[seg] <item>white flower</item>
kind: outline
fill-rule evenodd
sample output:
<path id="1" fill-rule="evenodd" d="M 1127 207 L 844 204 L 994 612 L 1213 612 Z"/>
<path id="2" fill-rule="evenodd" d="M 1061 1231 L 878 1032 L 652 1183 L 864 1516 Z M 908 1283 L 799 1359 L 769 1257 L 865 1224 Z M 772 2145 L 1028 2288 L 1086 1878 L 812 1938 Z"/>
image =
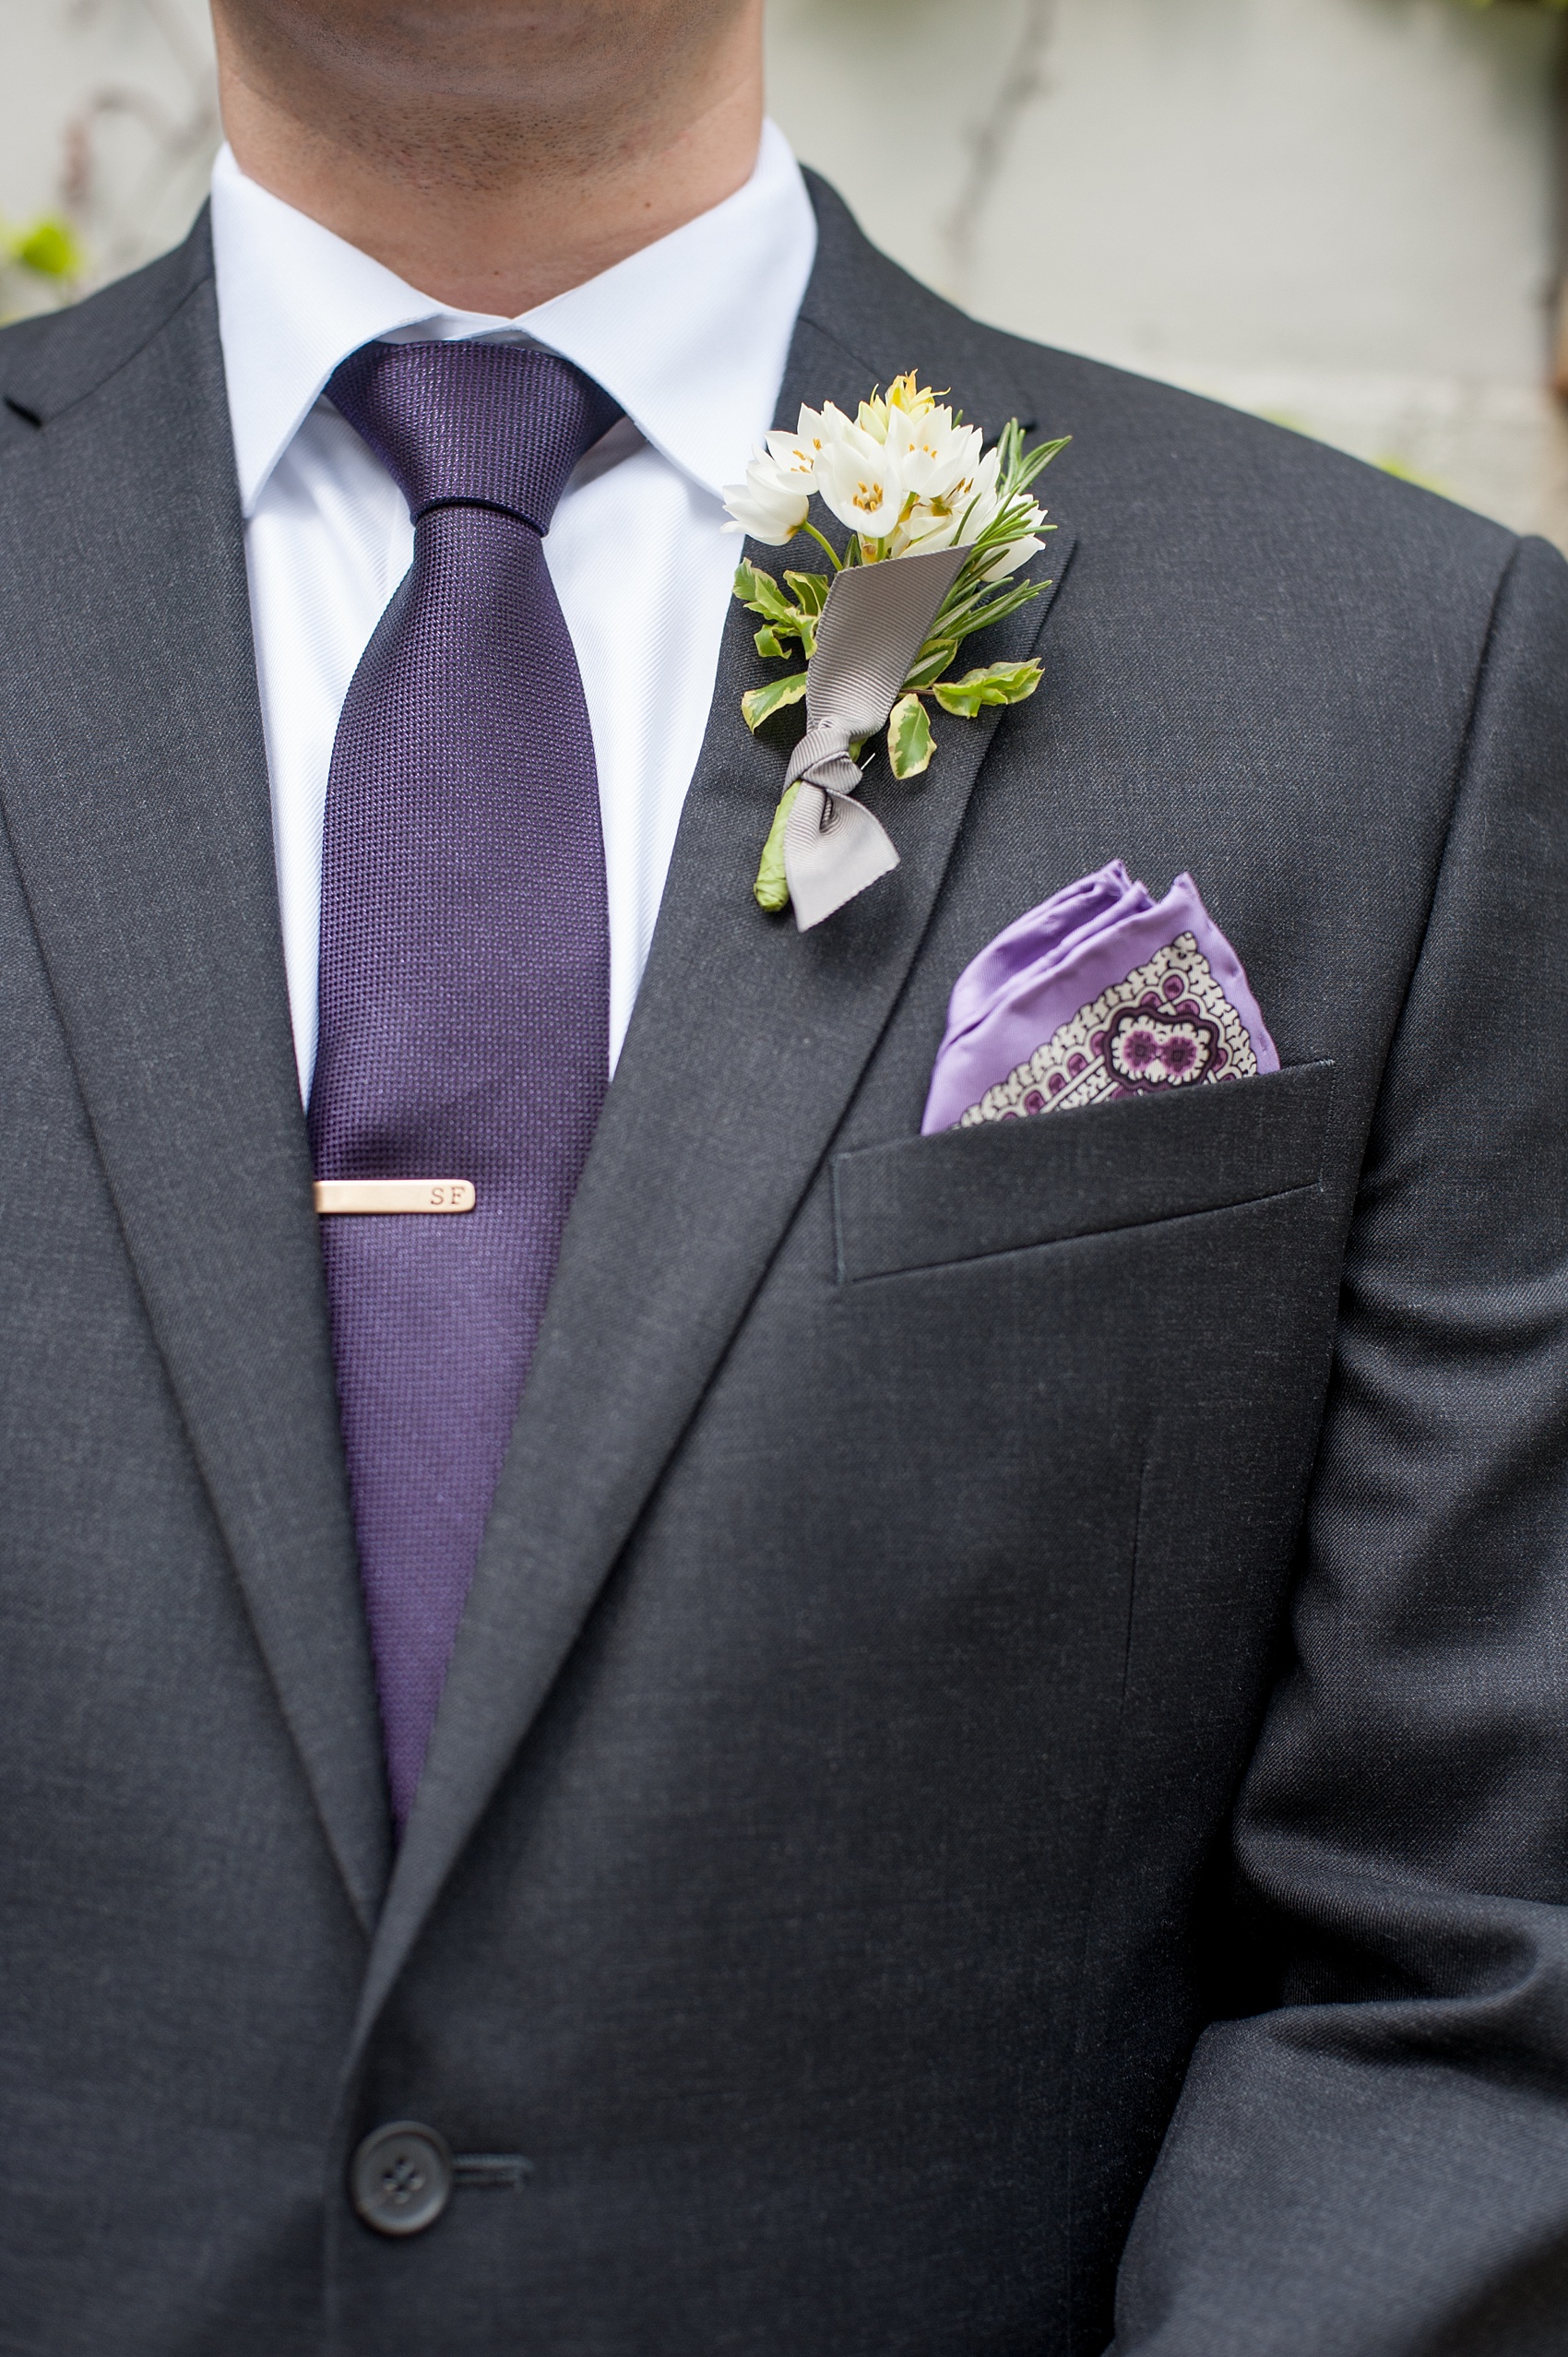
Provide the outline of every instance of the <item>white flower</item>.
<path id="1" fill-rule="evenodd" d="M 952 503 L 957 512 L 962 543 L 970 546 L 994 522 L 1002 508 L 1000 483 L 1000 450 L 994 447 L 980 459 L 964 491 Z"/>
<path id="2" fill-rule="evenodd" d="M 725 487 L 725 505 L 731 521 L 723 528 L 726 531 L 742 531 L 769 546 L 785 546 L 805 524 L 809 511 L 811 476 L 780 462 L 768 449 L 759 449 L 747 468 L 745 482 Z"/>
<path id="3" fill-rule="evenodd" d="M 985 453 L 970 472 L 944 494 L 923 501 L 907 527 L 911 547 L 929 551 L 955 545 L 973 546 L 1003 514 L 1004 501 L 1000 486 L 1000 452 L 994 448 Z M 1044 511 L 1032 500 L 1014 500 L 1011 518 L 1018 536 L 999 549 L 981 577 L 987 584 L 997 582 L 1023 566 L 1043 543 L 1034 536 L 1044 520 Z"/>
<path id="4" fill-rule="evenodd" d="M 821 415 L 802 405 L 795 435 L 777 429 L 767 434 L 765 446 L 755 447 L 744 484 L 726 486 L 725 505 L 732 520 L 723 528 L 726 531 L 742 531 L 770 546 L 785 545 L 805 523 L 818 460 L 829 430 Z M 840 412 L 830 413 L 846 425 Z"/>
<path id="5" fill-rule="evenodd" d="M 981 581 L 995 584 L 1018 570 L 1038 551 L 1044 513 L 1027 494 L 1004 495 L 1001 448 L 984 449 L 981 431 L 956 422 L 954 411 L 910 373 L 861 403 L 853 418 L 828 402 L 818 411 L 802 405 L 795 433 L 773 430 L 754 453 L 744 483 L 726 490 L 731 530 L 744 530 L 770 546 L 785 545 L 805 524 L 814 493 L 857 538 L 859 557 L 867 564 L 958 545 L 972 546 L 1006 518 L 1006 542 L 987 552 Z"/>
<path id="6" fill-rule="evenodd" d="M 1002 549 L 981 577 L 987 585 L 999 582 L 1024 565 L 1045 544 L 1041 539 L 1031 535 L 1011 543 Z"/>
<path id="7" fill-rule="evenodd" d="M 912 494 L 922 502 L 947 500 L 959 484 L 973 477 L 981 457 L 981 434 L 977 427 L 956 428 L 949 410 L 936 409 L 916 416 L 895 409 L 888 418 L 885 446 L 888 456 L 897 465 L 907 494 Z"/>
<path id="8" fill-rule="evenodd" d="M 793 435 L 778 431 L 770 432 L 766 437 L 767 450 L 777 462 L 789 472 L 809 479 L 813 473 L 828 432 L 824 417 L 803 404 L 799 414 L 797 433 Z"/>
<path id="9" fill-rule="evenodd" d="M 828 404 L 823 414 L 825 435 L 815 466 L 814 485 L 834 515 L 864 541 L 876 542 L 892 536 L 898 526 L 906 502 L 905 488 L 897 458 L 870 433 Z"/>
<path id="10" fill-rule="evenodd" d="M 961 544 L 969 546 L 997 512 L 1000 504 L 995 490 L 1000 458 L 995 449 L 980 457 L 978 448 L 980 437 L 976 430 L 973 449 L 963 471 L 941 489 L 932 488 L 921 502 L 906 527 L 912 548 L 930 551 Z"/>

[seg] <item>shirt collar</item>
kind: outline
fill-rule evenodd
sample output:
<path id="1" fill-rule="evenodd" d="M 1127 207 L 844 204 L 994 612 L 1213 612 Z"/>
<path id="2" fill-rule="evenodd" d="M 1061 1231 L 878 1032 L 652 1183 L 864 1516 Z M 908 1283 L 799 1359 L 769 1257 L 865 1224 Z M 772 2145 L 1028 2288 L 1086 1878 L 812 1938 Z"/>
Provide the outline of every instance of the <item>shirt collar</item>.
<path id="1" fill-rule="evenodd" d="M 815 256 L 816 222 L 801 172 L 779 129 L 766 123 L 754 176 L 724 202 L 593 279 L 515 320 L 451 312 L 244 175 L 225 146 L 212 173 L 212 224 L 220 328 L 242 505 L 248 518 L 273 471 L 339 363 L 366 341 L 410 331 L 445 339 L 501 333 L 525 336 L 573 361 L 613 396 L 647 440 L 712 494 L 742 477 L 753 446 L 771 424 L 796 319 Z"/>

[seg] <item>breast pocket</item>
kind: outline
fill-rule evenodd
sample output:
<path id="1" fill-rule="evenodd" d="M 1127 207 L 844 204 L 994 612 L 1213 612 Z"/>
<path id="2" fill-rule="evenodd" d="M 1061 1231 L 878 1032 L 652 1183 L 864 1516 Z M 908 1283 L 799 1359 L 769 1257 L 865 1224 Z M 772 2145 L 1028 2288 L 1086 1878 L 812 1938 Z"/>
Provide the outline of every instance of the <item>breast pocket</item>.
<path id="1" fill-rule="evenodd" d="M 1251 1203 L 1318 1186 L 1333 1086 L 1334 1064 L 1324 1060 L 1244 1080 L 1203 1085 L 1166 1096 L 1143 1095 L 1090 1109 L 995 1123 L 850 1151 L 836 1158 L 832 1169 L 838 1280 L 847 1284 Z"/>

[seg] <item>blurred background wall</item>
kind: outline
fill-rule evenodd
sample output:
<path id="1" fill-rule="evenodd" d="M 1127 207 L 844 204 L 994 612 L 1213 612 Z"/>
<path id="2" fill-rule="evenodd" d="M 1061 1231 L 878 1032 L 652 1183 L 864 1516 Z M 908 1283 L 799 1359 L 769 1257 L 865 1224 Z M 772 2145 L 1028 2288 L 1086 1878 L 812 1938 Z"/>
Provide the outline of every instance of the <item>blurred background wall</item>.
<path id="1" fill-rule="evenodd" d="M 1520 528 L 1545 530 L 1568 547 L 1568 410 L 1550 388 L 1565 238 L 1568 13 L 1541 0 L 769 0 L 772 106 L 802 157 L 835 179 L 879 244 L 986 319 L 1252 407 L 1424 480 Z M 0 0 L 0 219 L 14 259 L 0 273 L 0 308 L 29 309 L 127 268 L 177 237 L 197 204 L 217 131 L 202 0 Z"/>

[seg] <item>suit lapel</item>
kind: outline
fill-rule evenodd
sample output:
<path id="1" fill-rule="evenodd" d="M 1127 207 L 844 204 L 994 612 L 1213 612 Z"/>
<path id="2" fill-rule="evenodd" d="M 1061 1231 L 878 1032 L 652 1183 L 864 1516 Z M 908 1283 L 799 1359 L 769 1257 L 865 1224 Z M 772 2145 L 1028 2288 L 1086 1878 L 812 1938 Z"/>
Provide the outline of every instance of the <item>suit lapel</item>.
<path id="1" fill-rule="evenodd" d="M 371 1959 L 360 2025 L 367 2031 L 445 1874 L 540 1708 L 808 1187 L 896 1002 L 925 927 L 995 721 L 939 723 L 940 758 L 919 786 L 899 788 L 880 766 L 865 788 L 902 853 L 900 868 L 809 935 L 757 910 L 750 888 L 783 773 L 782 742 L 753 740 L 740 715 L 741 694 L 769 674 L 752 647 L 753 620 L 731 608 L 707 736 L 685 809 L 636 1012 L 578 1195 L 421 1786 Z M 864 360 L 814 321 L 808 297 L 780 408 L 790 418 L 802 398 L 853 402 L 908 361 Z M 1018 405 L 988 368 L 983 384 L 965 383 L 970 407 L 994 433 Z M 995 655 L 1026 654 L 1043 625 L 1047 597 L 996 632 Z M 1061 531 L 1034 568 L 1060 580 L 1072 543 Z"/>
<path id="2" fill-rule="evenodd" d="M 57 330 L 36 382 L 14 367 L 4 387 L 16 411 L 43 423 L 5 465 L 6 541 L 22 559 L 0 569 L 0 673 L 6 680 L 0 775 L 7 826 L 70 1052 L 145 1303 L 283 1710 L 352 1902 L 368 1931 L 386 1881 L 389 1844 L 376 1711 L 338 1430 L 326 1307 L 280 953 L 267 776 L 213 291 L 199 229 L 188 252 L 130 287 L 164 299 L 150 329 L 130 295 Z"/>

